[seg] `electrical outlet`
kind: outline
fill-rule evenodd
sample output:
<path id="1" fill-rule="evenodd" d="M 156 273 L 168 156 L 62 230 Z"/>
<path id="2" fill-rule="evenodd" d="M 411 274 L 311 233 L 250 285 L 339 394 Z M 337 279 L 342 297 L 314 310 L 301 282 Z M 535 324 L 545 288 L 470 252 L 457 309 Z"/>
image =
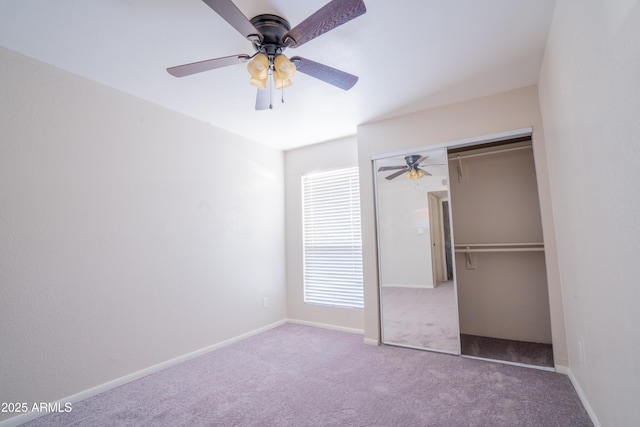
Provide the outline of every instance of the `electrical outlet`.
<path id="1" fill-rule="evenodd" d="M 263 306 L 265 309 L 268 305 L 268 299 L 265 295 L 265 297 L 263 297 Z"/>

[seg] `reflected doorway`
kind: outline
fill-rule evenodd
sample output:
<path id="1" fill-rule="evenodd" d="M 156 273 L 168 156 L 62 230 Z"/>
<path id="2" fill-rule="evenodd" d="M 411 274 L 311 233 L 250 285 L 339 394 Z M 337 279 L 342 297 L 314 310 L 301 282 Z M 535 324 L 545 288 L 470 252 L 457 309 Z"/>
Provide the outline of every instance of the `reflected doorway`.
<path id="1" fill-rule="evenodd" d="M 449 210 L 449 201 L 445 199 L 442 203 L 443 231 L 445 240 L 445 257 L 447 277 L 449 281 L 453 280 L 453 273 L 454 269 L 453 264 L 453 250 L 451 240 L 451 232 Z"/>

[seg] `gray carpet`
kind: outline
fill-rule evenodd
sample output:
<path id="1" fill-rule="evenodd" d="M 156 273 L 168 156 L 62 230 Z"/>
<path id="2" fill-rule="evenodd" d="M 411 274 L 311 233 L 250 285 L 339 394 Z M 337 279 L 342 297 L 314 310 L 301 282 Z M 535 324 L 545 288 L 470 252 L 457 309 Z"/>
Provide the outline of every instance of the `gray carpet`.
<path id="1" fill-rule="evenodd" d="M 387 287 L 382 287 L 382 307 L 383 339 L 384 343 L 429 349 L 433 349 L 457 353 L 459 352 L 459 338 L 458 319 L 453 281 L 439 283 L 436 288 L 428 289 L 423 288 Z"/>
<path id="2" fill-rule="evenodd" d="M 548 367 L 554 367 L 552 344 L 546 344 L 517 341 L 471 335 L 461 334 L 461 353 L 465 355 L 507 361 L 530 365 Z"/>
<path id="3" fill-rule="evenodd" d="M 51 414 L 30 422 L 28 426 L 365 426 L 536 426 L 588 426 L 592 425 L 567 377 L 556 373 L 392 346 L 367 346 L 360 335 L 290 324 L 279 327 L 196 358 L 75 404 L 72 412 Z"/>

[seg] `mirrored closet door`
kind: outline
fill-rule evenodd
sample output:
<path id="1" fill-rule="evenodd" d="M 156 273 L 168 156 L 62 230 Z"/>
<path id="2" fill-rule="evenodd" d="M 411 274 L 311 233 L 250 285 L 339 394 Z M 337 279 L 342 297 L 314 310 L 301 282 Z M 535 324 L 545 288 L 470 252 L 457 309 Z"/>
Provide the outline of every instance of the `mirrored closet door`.
<path id="1" fill-rule="evenodd" d="M 382 341 L 388 344 L 460 354 L 460 345 L 456 289 L 453 273 L 455 269 L 451 248 L 448 170 L 447 151 L 443 148 L 374 159 L 376 191 L 376 201 Z"/>

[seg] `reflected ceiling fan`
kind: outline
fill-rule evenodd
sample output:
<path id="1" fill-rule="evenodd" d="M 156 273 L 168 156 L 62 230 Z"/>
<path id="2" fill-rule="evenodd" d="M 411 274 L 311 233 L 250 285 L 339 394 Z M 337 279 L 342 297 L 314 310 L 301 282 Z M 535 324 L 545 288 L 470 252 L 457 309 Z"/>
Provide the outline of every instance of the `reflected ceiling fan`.
<path id="1" fill-rule="evenodd" d="M 408 179 L 416 180 L 426 176 L 432 176 L 432 174 L 423 169 L 428 166 L 436 166 L 434 165 L 426 165 L 420 164 L 428 158 L 428 156 L 414 155 L 409 155 L 404 157 L 406 165 L 398 166 L 383 166 L 378 169 L 378 172 L 394 170 L 398 171 L 384 178 L 388 180 L 392 180 L 404 174 L 405 174 Z"/>
<path id="2" fill-rule="evenodd" d="M 167 68 L 168 73 L 176 77 L 182 77 L 235 64 L 248 62 L 247 68 L 251 76 L 250 83 L 258 87 L 256 110 L 271 108 L 271 86 L 280 89 L 291 85 L 291 78 L 296 70 L 347 91 L 354 86 L 359 77 L 331 67 L 297 56 L 288 59 L 283 53 L 286 48 L 295 48 L 365 13 L 366 9 L 363 0 L 332 0 L 292 29 L 286 19 L 272 14 L 262 14 L 248 20 L 231 0 L 202 0 L 253 44 L 255 51 L 253 55 L 241 54 L 206 60 Z"/>

